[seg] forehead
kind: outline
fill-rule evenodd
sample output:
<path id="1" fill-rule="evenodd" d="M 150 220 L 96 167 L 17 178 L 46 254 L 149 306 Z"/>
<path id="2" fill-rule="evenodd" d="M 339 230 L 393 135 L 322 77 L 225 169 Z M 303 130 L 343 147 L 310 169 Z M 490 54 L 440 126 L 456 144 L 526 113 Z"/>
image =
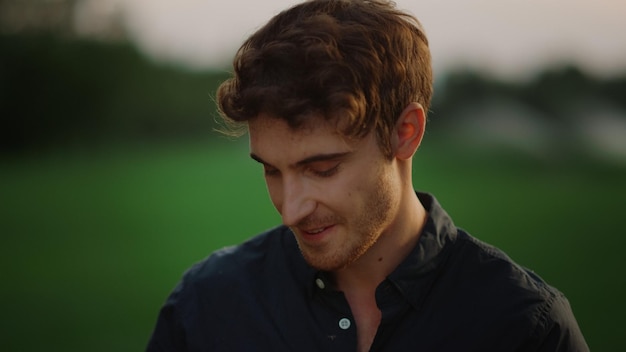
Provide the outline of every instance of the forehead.
<path id="1" fill-rule="evenodd" d="M 286 157 L 291 155 L 295 157 L 322 152 L 335 152 L 340 149 L 349 150 L 353 148 L 358 141 L 349 138 L 343 135 L 334 123 L 328 121 L 321 116 L 310 116 L 307 122 L 296 128 L 292 128 L 285 120 L 266 114 L 260 114 L 248 122 L 248 128 L 251 152 L 260 156 L 269 158 L 275 156 Z"/>

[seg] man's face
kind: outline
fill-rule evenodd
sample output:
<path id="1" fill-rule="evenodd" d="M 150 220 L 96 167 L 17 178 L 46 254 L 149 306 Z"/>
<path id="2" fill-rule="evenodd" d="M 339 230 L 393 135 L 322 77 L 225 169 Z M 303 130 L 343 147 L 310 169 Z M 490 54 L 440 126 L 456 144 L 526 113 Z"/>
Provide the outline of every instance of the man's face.
<path id="1" fill-rule="evenodd" d="M 307 126 L 297 130 L 291 129 L 284 120 L 261 114 L 249 123 L 251 157 L 263 164 L 268 191 L 274 205 L 282 217 L 283 223 L 291 228 L 305 260 L 313 267 L 329 271 L 340 269 L 359 259 L 393 225 L 400 200 L 400 184 L 397 169 L 393 167 L 393 163 L 382 155 L 374 132 L 359 140 L 349 140 L 342 136 L 333 125 L 318 117 Z"/>

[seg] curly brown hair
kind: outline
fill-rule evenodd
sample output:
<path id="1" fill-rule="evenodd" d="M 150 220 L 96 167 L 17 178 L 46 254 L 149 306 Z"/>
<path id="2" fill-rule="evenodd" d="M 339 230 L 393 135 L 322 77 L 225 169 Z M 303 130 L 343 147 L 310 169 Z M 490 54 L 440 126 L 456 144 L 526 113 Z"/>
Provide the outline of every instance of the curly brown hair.
<path id="1" fill-rule="evenodd" d="M 432 94 L 432 70 L 427 38 L 418 20 L 413 16 L 397 9 L 394 2 L 381 0 L 310 0 L 297 5 L 280 13 L 247 39 L 238 51 L 234 60 L 234 76 L 221 84 L 217 92 L 218 109 L 228 126 L 236 125 L 264 113 L 286 120 L 292 128 L 297 128 L 313 114 L 320 114 L 330 121 L 341 122 L 341 131 L 348 137 L 363 137 L 375 128 L 381 149 L 387 156 L 391 156 L 390 135 L 401 112 L 410 102 L 419 102 L 427 112 Z"/>

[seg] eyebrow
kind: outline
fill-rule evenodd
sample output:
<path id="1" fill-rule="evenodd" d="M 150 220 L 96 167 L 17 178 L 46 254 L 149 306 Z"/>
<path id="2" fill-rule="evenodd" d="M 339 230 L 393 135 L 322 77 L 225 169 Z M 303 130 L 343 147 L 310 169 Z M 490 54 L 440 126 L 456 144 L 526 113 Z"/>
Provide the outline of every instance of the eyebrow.
<path id="1" fill-rule="evenodd" d="M 298 167 L 308 164 L 320 161 L 329 161 L 338 159 L 346 156 L 352 152 L 338 152 L 340 153 L 317 154 L 307 157 L 297 162 L 296 162 L 295 166 Z M 250 157 L 254 160 L 260 163 L 265 165 L 272 166 L 272 165 L 266 162 L 260 157 L 254 153 L 250 153 Z"/>

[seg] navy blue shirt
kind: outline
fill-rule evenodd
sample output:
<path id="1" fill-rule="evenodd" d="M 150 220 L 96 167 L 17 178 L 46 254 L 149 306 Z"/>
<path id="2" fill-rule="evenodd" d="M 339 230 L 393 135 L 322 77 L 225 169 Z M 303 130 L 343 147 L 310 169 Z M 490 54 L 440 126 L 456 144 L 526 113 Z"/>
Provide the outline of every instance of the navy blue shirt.
<path id="1" fill-rule="evenodd" d="M 382 313 L 382 320 L 370 351 L 589 351 L 566 298 L 536 275 L 515 263 L 501 251 L 476 239 L 454 225 L 451 219 L 432 196 L 419 192 L 419 197 L 429 214 L 417 245 L 403 262 L 376 289 L 376 301 Z M 308 266 L 301 255 L 294 237 L 288 228 L 281 226 L 258 235 L 242 244 L 217 251 L 188 270 L 162 307 L 147 351 L 355 351 L 357 344 L 355 321 L 343 293 L 334 290 L 329 283 L 326 273 L 317 271 Z"/>

